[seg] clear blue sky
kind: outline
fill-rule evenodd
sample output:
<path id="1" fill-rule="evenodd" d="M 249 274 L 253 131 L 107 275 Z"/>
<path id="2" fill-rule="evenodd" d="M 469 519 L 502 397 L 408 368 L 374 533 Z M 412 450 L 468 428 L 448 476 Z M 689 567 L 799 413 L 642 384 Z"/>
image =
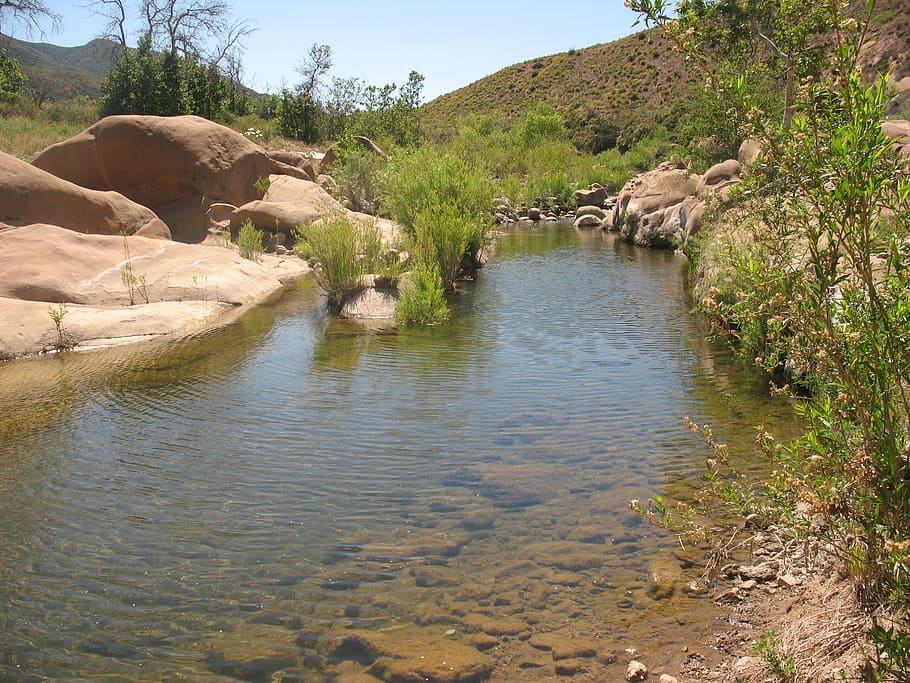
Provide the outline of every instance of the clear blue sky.
<path id="1" fill-rule="evenodd" d="M 510 65 L 537 57 L 611 41 L 631 33 L 635 15 L 618 0 L 582 0 L 561 5 L 551 1 L 443 0 L 229 0 L 235 17 L 249 20 L 258 30 L 247 39 L 244 60 L 244 82 L 259 91 L 274 92 L 301 80 L 295 70 L 313 42 L 332 46 L 334 65 L 327 77 L 359 77 L 369 84 L 404 83 L 411 69 L 425 75 L 424 101 L 450 92 Z M 44 35 L 29 34 L 22 28 L 7 23 L 3 29 L 22 39 L 71 46 L 84 44 L 101 33 L 103 20 L 81 7 L 91 0 L 44 0 L 48 6 L 62 16 L 62 30 L 54 32 L 47 26 Z"/>

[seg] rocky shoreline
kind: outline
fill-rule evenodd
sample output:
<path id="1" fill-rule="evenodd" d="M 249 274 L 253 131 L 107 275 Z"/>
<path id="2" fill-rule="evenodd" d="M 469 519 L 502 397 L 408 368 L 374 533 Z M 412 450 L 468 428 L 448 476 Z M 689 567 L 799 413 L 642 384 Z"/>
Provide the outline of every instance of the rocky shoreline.
<path id="1" fill-rule="evenodd" d="M 277 154 L 273 157 L 238 132 L 197 117 L 114 116 L 102 120 L 79 135 L 45 150 L 31 164 L 0 152 L 0 361 L 69 348 L 95 348 L 164 337 L 177 339 L 228 322 L 240 312 L 269 298 L 311 270 L 306 262 L 284 248 L 294 227 L 342 211 L 354 221 L 376 221 L 386 241 L 392 241 L 399 230 L 394 223 L 344 209 L 319 183 L 311 163 L 299 155 Z M 264 233 L 266 253 L 243 259 L 229 240 L 248 221 Z"/>

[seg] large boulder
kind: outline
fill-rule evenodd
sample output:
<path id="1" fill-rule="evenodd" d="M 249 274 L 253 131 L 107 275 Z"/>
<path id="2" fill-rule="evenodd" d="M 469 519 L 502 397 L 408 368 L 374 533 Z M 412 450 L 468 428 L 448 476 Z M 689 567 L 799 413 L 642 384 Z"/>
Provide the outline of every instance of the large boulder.
<path id="1" fill-rule="evenodd" d="M 302 172 L 305 177 L 303 179 L 314 181 L 317 175 L 311 158 L 300 153 L 289 150 L 273 150 L 268 152 L 269 156 L 278 167 L 283 169 L 282 165 L 291 167 L 297 169 Z M 290 175 L 294 177 L 301 177 L 299 175 L 282 171 L 281 175 Z"/>
<path id="2" fill-rule="evenodd" d="M 112 116 L 101 120 L 80 134 L 46 149 L 33 162 L 36 167 L 84 187 L 99 190 L 115 190 L 136 202 L 153 209 L 195 200 L 203 208 L 193 215 L 192 224 L 170 225 L 174 239 L 191 242 L 200 241 L 205 237 L 204 211 L 208 202 L 225 201 L 238 205 L 258 198 L 256 180 L 269 176 L 276 163 L 257 145 L 236 131 L 196 116 L 159 117 L 151 116 Z"/>
<path id="3" fill-rule="evenodd" d="M 109 235 L 137 234 L 170 239 L 168 227 L 149 209 L 134 202 L 117 192 L 88 189 L 58 177 L 7 154 L 0 152 L 0 223 L 10 226 L 20 226 L 38 223 L 49 223 L 81 233 Z"/>
<path id="4" fill-rule="evenodd" d="M 393 243 L 400 234 L 400 228 L 393 221 L 347 210 L 317 183 L 283 175 L 271 175 L 268 189 L 261 200 L 252 201 L 233 209 L 228 217 L 232 232 L 236 232 L 245 221 L 249 220 L 259 229 L 269 233 L 283 233 L 289 236 L 298 227 L 316 223 L 325 216 L 342 213 L 355 222 L 375 224 L 380 228 L 385 243 Z M 208 214 L 214 221 L 225 216 L 224 205 L 214 205 Z"/>
<path id="5" fill-rule="evenodd" d="M 708 203 L 715 201 L 727 201 L 732 187 L 740 182 L 742 166 L 738 160 L 731 159 L 717 164 L 700 176 L 669 162 L 660 165 L 652 171 L 636 176 L 621 189 L 609 223 L 612 229 L 618 231 L 622 239 L 640 246 L 669 249 L 677 248 L 685 244 L 686 240 L 700 229 L 702 216 Z"/>
<path id="6" fill-rule="evenodd" d="M 597 184 L 593 184 L 588 190 L 576 190 L 573 194 L 578 207 L 588 206 L 603 207 L 606 199 L 606 189 Z"/>
<path id="7" fill-rule="evenodd" d="M 271 175 L 269 187 L 262 199 L 248 202 L 236 208 L 230 218 L 231 230 L 237 230 L 247 219 L 263 231 L 274 233 L 279 232 L 289 234 L 298 226 L 311 224 L 326 214 L 344 212 L 343 206 L 317 183 L 287 176 Z"/>

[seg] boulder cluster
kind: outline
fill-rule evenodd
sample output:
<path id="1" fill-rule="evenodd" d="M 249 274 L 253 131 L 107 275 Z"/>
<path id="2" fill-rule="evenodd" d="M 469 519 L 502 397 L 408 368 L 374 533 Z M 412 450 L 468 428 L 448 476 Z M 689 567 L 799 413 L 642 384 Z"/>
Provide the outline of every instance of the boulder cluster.
<path id="1" fill-rule="evenodd" d="M 31 164 L 0 151 L 0 358 L 9 358 L 59 347 L 63 325 L 69 340 L 82 346 L 107 345 L 150 336 L 185 334 L 223 319 L 223 313 L 260 300 L 310 269 L 301 258 L 280 258 L 292 229 L 318 220 L 328 212 L 346 212 L 355 220 L 373 220 L 346 210 L 321 186 L 329 182 L 312 160 L 293 152 L 269 153 L 240 133 L 199 117 L 112 116 L 101 120 L 77 136 L 43 150 Z M 228 231 L 235 234 L 247 219 L 266 234 L 267 246 L 278 253 L 255 260 L 244 259 L 230 246 Z M 380 222 L 384 235 L 391 240 L 396 228 L 391 222 Z M 49 308 L 66 317 L 55 322 Z"/>
<path id="2" fill-rule="evenodd" d="M 625 184 L 617 196 L 608 195 L 606 189 L 597 183 L 574 193 L 576 209 L 558 206 L 554 198 L 541 204 L 543 208 L 523 207 L 514 211 L 506 198 L 497 199 L 495 208 L 497 222 L 531 223 L 541 221 L 571 220 L 577 229 L 602 229 L 617 232 L 623 240 L 641 246 L 666 249 L 683 247 L 687 238 L 700 230 L 702 215 L 710 202 L 719 200 L 724 203 L 729 199 L 729 188 L 740 182 L 743 165 L 741 159 L 731 159 L 715 165 L 703 175 L 694 174 L 676 162 L 664 162 L 651 171 L 637 175 Z M 752 144 L 744 143 L 740 156 L 755 154 Z"/>

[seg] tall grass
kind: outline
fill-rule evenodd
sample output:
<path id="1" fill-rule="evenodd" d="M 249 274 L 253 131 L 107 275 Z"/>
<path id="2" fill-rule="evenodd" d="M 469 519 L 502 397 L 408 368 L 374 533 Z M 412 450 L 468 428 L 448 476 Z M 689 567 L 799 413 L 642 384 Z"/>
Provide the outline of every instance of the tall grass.
<path id="1" fill-rule="evenodd" d="M 316 280 L 327 295 L 327 303 L 331 310 L 338 311 L 354 292 L 362 287 L 363 276 L 383 268 L 381 231 L 375 223 L 355 223 L 343 213 L 326 214 L 317 223 L 299 228 L 296 234 L 298 239 L 305 242 L 304 248 L 312 255 Z"/>
<path id="2" fill-rule="evenodd" d="M 28 160 L 32 159 L 49 146 L 78 134 L 97 120 L 94 103 L 83 97 L 56 102 L 48 102 L 39 104 L 27 97 L 21 97 L 14 103 L 0 103 L 0 150 L 17 157 Z"/>
<path id="3" fill-rule="evenodd" d="M 450 251 L 454 242 L 467 233 L 467 242 L 462 257 L 468 267 L 478 267 L 481 252 L 491 236 L 494 186 L 485 169 L 452 154 L 425 146 L 412 151 L 400 150 L 393 155 L 384 177 L 383 209 L 401 225 L 409 246 L 416 246 L 420 240 L 432 239 L 436 245 L 432 251 L 427 245 L 423 252 L 439 254 Z"/>
<path id="4" fill-rule="evenodd" d="M 237 238 L 237 244 L 239 251 L 241 257 L 249 260 L 258 261 L 261 255 L 264 251 L 263 236 L 263 232 L 254 225 L 252 220 L 248 220 L 244 221 L 239 230 Z"/>
<path id="5" fill-rule="evenodd" d="M 403 322 L 410 322 L 424 324 L 431 324 L 441 322 L 448 318 L 449 312 L 445 299 L 441 279 L 438 272 L 434 266 L 418 264 L 402 284 L 397 309 L 397 317 Z"/>
<path id="6" fill-rule="evenodd" d="M 471 243 L 482 239 L 483 225 L 481 218 L 470 219 L 450 205 L 444 205 L 435 209 L 425 209 L 420 211 L 415 218 L 414 227 L 414 237 L 410 240 L 409 251 L 418 264 L 432 266 L 440 279 L 445 290 L 452 291 L 456 281 L 463 270 L 463 263 Z"/>

